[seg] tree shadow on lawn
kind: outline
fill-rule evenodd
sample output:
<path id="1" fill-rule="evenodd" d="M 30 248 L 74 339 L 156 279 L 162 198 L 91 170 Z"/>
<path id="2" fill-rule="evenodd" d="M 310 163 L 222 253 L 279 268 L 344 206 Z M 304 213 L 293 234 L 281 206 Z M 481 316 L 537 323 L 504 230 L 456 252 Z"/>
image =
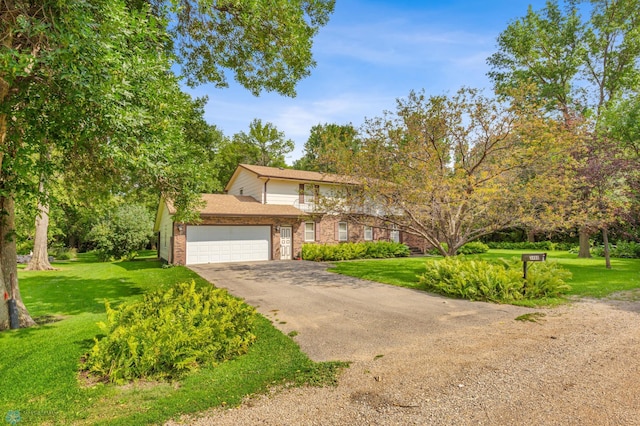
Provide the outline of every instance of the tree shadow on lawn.
<path id="1" fill-rule="evenodd" d="M 128 261 L 125 261 L 114 263 L 114 265 L 118 266 L 128 271 L 133 271 L 149 269 L 157 269 L 161 267 L 161 264 L 159 260 L 155 258 L 151 259 L 146 259 L 136 259 Z"/>
<path id="2" fill-rule="evenodd" d="M 70 277 L 66 275 L 49 275 L 45 281 L 40 277 L 21 277 L 20 282 L 24 303 L 34 317 L 53 314 L 72 315 L 83 313 L 105 313 L 105 300 L 109 300 L 113 306 L 132 296 L 143 294 L 143 289 L 128 280 L 119 278 L 107 279 L 90 279 Z"/>

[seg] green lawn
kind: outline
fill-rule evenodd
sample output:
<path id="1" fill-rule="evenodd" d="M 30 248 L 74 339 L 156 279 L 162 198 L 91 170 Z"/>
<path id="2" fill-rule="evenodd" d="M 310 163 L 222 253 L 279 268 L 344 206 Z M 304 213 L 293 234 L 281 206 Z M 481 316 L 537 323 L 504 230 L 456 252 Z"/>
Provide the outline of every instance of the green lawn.
<path id="1" fill-rule="evenodd" d="M 309 360 L 292 340 L 275 329 L 268 320 L 260 316 L 256 329 L 258 338 L 247 355 L 213 368 L 205 368 L 176 383 L 141 383 L 125 386 L 98 384 L 88 385 L 78 376 L 78 365 L 83 354 L 87 352 L 100 331 L 96 323 L 105 319 L 104 299 L 117 303 L 139 297 L 144 292 L 194 279 L 200 285 L 209 285 L 188 269 L 181 267 L 164 269 L 153 258 L 126 262 L 100 263 L 85 254 L 76 261 L 56 263 L 57 271 L 39 272 L 19 272 L 21 290 L 25 303 L 34 317 L 42 324 L 38 327 L 0 333 L 0 375 L 3 385 L 0 389 L 0 422 L 9 413 L 19 413 L 22 424 L 140 424 L 159 423 L 184 413 L 193 413 L 217 406 L 238 404 L 247 394 L 265 391 L 269 386 L 282 383 L 332 382 L 338 363 L 316 364 Z"/>
<path id="2" fill-rule="evenodd" d="M 573 273 L 573 277 L 568 283 L 572 288 L 568 296 L 595 297 L 599 298 L 611 295 L 612 293 L 640 288 L 640 259 L 612 259 L 612 269 L 607 271 L 603 258 L 578 259 L 576 254 L 558 251 L 548 252 L 547 259 L 556 261 L 565 268 Z M 329 270 L 338 273 L 384 283 L 411 288 L 417 288 L 418 282 L 417 276 L 423 272 L 425 262 L 437 261 L 440 257 L 425 258 L 421 257 L 374 260 L 350 261 L 336 263 L 335 268 Z M 530 253 L 536 251 L 526 250 L 492 250 L 478 257 L 487 259 L 520 257 L 522 253 Z M 532 303 L 536 305 L 551 305 L 562 303 L 562 299 L 547 299 Z M 523 301 L 522 304 L 532 305 L 531 301 Z"/>

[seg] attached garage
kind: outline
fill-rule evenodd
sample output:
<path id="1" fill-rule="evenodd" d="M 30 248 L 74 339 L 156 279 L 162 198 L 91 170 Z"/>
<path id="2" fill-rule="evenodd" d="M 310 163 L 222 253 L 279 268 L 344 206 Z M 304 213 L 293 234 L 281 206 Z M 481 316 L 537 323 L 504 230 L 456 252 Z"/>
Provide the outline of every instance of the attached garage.
<path id="1" fill-rule="evenodd" d="M 199 207 L 200 219 L 195 223 L 176 222 L 174 219 L 177 212 L 172 202 L 161 198 L 154 228 L 158 238 L 158 257 L 170 264 L 185 265 L 209 263 L 280 260 L 283 247 L 281 237 L 282 232 L 289 232 L 289 244 L 286 259 L 290 259 L 294 247 L 299 250 L 299 246 L 293 245 L 291 233 L 306 216 L 305 212 L 290 205 L 262 204 L 252 197 L 221 194 L 202 194 L 203 205 Z"/>
<path id="2" fill-rule="evenodd" d="M 208 225 L 191 225 L 186 227 L 186 264 L 255 261 L 269 260 L 271 256 L 271 226 Z"/>

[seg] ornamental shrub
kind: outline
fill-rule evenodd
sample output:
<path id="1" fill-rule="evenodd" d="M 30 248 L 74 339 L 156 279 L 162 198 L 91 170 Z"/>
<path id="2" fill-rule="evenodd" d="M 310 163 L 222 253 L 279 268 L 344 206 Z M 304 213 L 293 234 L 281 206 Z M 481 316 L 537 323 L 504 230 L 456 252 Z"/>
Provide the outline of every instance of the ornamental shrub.
<path id="1" fill-rule="evenodd" d="M 486 253 L 490 249 L 487 245 L 479 241 L 475 241 L 464 244 L 459 250 L 458 248 L 457 254 L 463 255 L 478 254 Z"/>
<path id="2" fill-rule="evenodd" d="M 559 267 L 556 262 L 541 262 L 529 266 L 526 281 L 522 277 L 522 264 L 517 258 L 492 262 L 474 259 L 469 259 L 459 256 L 426 263 L 426 272 L 419 277 L 419 284 L 426 290 L 432 291 L 450 296 L 474 300 L 497 302 L 511 302 L 523 299 L 532 299 L 558 296 L 568 291 L 570 287 L 566 285 L 565 280 L 571 278 L 571 273 Z"/>
<path id="3" fill-rule="evenodd" d="M 376 242 L 349 243 L 331 244 L 303 244 L 301 253 L 302 259 L 314 261 L 336 261 L 357 259 L 380 258 L 407 257 L 410 253 L 409 247 L 401 243 L 382 241 Z"/>
<path id="4" fill-rule="evenodd" d="M 95 338 L 95 344 L 86 357 L 82 368 L 106 381 L 120 383 L 142 378 L 164 380 L 177 378 L 204 365 L 213 365 L 246 353 L 255 337 L 252 331 L 255 315 L 255 309 L 231 296 L 224 290 L 211 287 L 196 288 L 194 281 L 175 285 L 171 288 L 146 294 L 143 300 L 124 304 L 115 309 L 106 303 L 107 321 L 98 325 L 106 336 L 99 340 Z"/>
<path id="5" fill-rule="evenodd" d="M 610 257 L 617 258 L 640 258 L 640 244 L 633 241 L 625 242 L 627 241 L 619 241 L 614 245 L 610 247 Z M 604 245 L 600 245 L 592 248 L 591 253 L 595 256 L 604 257 Z"/>
<path id="6" fill-rule="evenodd" d="M 538 242 L 487 242 L 488 248 L 495 249 L 525 250 L 546 250 L 551 251 L 556 250 L 558 244 L 550 241 L 542 241 Z"/>

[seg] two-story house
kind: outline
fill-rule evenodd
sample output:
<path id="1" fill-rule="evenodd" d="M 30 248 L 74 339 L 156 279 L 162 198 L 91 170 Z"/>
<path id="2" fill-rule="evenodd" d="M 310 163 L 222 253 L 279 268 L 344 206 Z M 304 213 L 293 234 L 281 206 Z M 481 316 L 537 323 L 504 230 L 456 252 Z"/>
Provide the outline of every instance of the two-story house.
<path id="1" fill-rule="evenodd" d="M 344 177 L 324 173 L 240 164 L 225 187 L 225 194 L 202 194 L 204 205 L 199 212 L 201 221 L 196 224 L 173 222 L 175 210 L 169 201 L 161 200 L 156 218 L 154 231 L 159 233 L 158 245 L 160 258 L 172 264 L 186 264 L 270 260 L 288 260 L 298 257 L 303 243 L 332 243 L 385 240 L 400 241 L 400 232 L 352 223 L 345 220 L 339 215 L 321 211 L 319 197 L 330 197 L 342 186 L 351 184 Z"/>

